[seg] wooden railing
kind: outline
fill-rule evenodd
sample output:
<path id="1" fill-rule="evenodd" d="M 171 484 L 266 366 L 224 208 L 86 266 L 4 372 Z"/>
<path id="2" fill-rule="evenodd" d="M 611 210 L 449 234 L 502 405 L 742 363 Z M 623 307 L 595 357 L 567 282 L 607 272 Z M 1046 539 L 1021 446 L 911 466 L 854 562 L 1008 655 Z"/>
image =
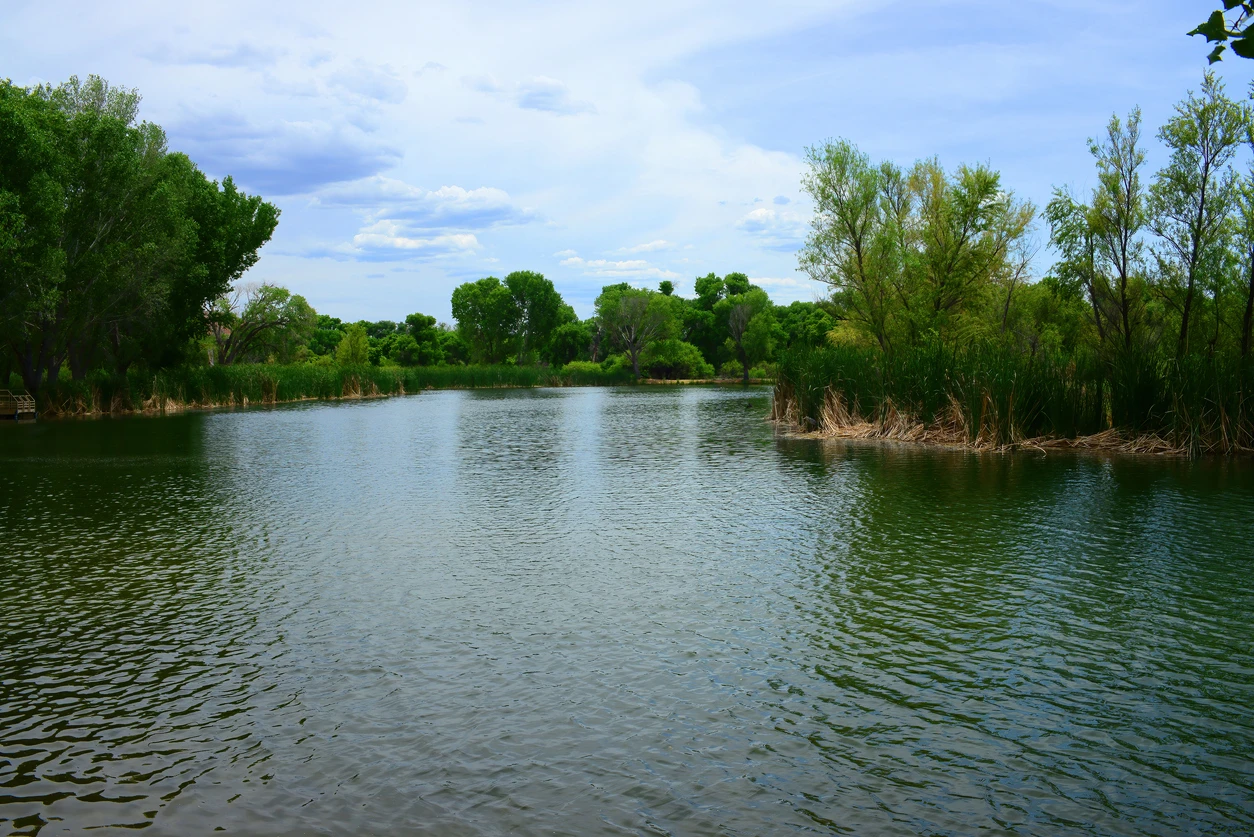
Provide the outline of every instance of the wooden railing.
<path id="1" fill-rule="evenodd" d="M 8 419 L 19 420 L 34 419 L 36 415 L 36 407 L 34 398 L 27 393 L 15 394 L 7 390 L 0 390 L 0 419 Z"/>

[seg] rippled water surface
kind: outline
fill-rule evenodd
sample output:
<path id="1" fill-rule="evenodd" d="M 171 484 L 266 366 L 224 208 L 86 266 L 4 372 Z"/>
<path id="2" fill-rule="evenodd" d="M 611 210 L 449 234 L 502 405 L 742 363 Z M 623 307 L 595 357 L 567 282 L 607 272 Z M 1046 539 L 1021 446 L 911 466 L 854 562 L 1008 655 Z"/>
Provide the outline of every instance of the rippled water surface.
<path id="1" fill-rule="evenodd" d="M 166 834 L 739 834 L 1247 834 L 1254 830 L 1254 471 L 1250 464 L 1024 454 L 1004 456 L 782 439 L 765 422 L 769 392 L 697 388 L 439 392 L 375 402 L 0 428 L 0 834 L 60 834 L 103 825 Z"/>

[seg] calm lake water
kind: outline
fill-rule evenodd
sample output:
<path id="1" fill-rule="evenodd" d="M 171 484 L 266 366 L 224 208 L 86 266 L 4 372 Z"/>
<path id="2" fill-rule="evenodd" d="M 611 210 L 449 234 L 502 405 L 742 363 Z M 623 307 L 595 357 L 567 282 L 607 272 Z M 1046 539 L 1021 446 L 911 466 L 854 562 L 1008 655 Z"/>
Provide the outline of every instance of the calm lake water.
<path id="1" fill-rule="evenodd" d="M 1028 454 L 994 455 L 783 439 L 766 422 L 766 389 L 657 388 L 431 392 L 393 400 L 0 428 L 0 834 L 60 834 L 103 825 L 166 834 L 792 834 L 1250 834 L 1254 825 L 1254 464 Z"/>

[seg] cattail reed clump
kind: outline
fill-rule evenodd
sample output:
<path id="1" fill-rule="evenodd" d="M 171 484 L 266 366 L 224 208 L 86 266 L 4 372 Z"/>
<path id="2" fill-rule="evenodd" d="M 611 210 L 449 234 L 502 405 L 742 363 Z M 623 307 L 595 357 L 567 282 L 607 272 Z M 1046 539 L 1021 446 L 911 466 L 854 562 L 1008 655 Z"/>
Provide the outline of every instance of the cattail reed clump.
<path id="1" fill-rule="evenodd" d="M 872 438 L 957 445 L 981 449 L 1004 449 L 1018 446 L 1087 448 L 1196 455 L 1245 453 L 1254 450 L 1254 365 L 1236 358 L 1191 356 L 1165 360 L 1129 353 L 1106 359 L 1084 354 L 1025 353 L 993 345 L 951 346 L 932 344 L 888 353 L 868 348 L 843 346 L 786 353 L 780 362 L 771 417 L 785 426 L 835 437 Z"/>

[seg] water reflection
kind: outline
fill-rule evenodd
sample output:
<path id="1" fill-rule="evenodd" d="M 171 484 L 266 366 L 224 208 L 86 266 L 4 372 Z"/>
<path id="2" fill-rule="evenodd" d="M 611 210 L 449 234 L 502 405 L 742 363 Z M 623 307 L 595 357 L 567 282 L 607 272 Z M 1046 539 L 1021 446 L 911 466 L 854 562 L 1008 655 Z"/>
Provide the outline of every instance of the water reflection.
<path id="1" fill-rule="evenodd" d="M 1248 465 L 1054 455 L 1001 456 L 778 438 L 767 423 L 764 390 L 675 389 L 430 392 L 404 399 L 114 422 L 54 423 L 0 430 L 0 523 L 9 546 L 0 578 L 0 833 L 56 833 L 93 826 L 147 826 L 151 833 L 596 833 L 759 834 L 801 830 L 843 833 L 1232 833 L 1254 828 L 1254 729 L 1245 710 L 1254 700 L 1249 539 L 1254 480 Z"/>

